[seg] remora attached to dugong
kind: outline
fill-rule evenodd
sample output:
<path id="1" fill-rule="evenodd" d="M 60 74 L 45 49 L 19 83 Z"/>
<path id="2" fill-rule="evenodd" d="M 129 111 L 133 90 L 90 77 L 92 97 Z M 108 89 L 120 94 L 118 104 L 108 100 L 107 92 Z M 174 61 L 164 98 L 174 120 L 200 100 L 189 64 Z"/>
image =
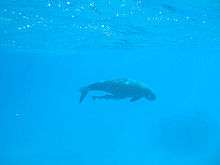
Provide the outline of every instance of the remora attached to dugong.
<path id="1" fill-rule="evenodd" d="M 80 89 L 81 94 L 79 103 L 80 102 L 81 103 L 90 91 L 99 91 L 106 92 L 106 94 L 102 96 L 93 96 L 93 99 L 112 99 L 117 100 L 121 99 L 130 98 L 130 102 L 133 102 L 138 100 L 142 98 L 146 98 L 147 100 L 152 101 L 156 99 L 156 97 L 154 93 L 148 88 L 144 85 L 143 84 L 133 80 L 127 79 L 113 79 L 115 80 L 110 80 L 101 82 L 93 83 Z"/>

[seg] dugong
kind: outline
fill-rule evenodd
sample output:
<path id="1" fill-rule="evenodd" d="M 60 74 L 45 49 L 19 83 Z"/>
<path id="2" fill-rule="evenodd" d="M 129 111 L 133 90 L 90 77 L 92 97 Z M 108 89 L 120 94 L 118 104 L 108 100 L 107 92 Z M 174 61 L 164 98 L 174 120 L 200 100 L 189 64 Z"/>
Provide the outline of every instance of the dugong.
<path id="1" fill-rule="evenodd" d="M 142 98 L 146 98 L 147 100 L 152 101 L 156 100 L 156 95 L 148 88 L 143 84 L 134 80 L 128 79 L 112 79 L 114 80 L 110 80 L 99 82 L 93 83 L 81 88 L 80 90 L 81 94 L 79 102 L 81 103 L 90 91 L 101 91 L 106 93 L 105 95 L 101 96 L 93 96 L 93 98 L 94 100 L 99 99 L 111 99 L 118 100 L 128 98 L 130 98 L 130 102 L 133 102 L 138 100 Z"/>

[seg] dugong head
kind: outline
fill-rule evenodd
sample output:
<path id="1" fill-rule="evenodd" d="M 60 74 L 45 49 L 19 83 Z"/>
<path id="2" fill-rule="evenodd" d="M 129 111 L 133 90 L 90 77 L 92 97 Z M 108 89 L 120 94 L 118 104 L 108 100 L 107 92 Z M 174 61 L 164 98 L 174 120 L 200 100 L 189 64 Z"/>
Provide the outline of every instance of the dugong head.
<path id="1" fill-rule="evenodd" d="M 146 89 L 145 92 L 144 96 L 147 100 L 152 101 L 156 100 L 156 96 L 150 89 Z"/>

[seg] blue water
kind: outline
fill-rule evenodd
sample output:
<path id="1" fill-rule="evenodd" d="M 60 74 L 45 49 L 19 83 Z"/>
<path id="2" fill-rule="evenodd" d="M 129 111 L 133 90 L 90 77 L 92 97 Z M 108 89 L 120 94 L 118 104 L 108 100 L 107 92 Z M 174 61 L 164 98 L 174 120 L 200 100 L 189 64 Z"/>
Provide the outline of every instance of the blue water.
<path id="1" fill-rule="evenodd" d="M 220 2 L 216 0 L 181 0 L 99 0 L 35 0 L 5 1 L 1 0 L 0 6 L 0 165 L 73 165 L 132 165 L 136 164 L 145 165 L 220 165 L 220 106 L 219 102 L 220 84 L 219 72 L 220 68 Z M 90 93 L 81 104 L 79 104 L 80 88 L 94 82 L 116 78 L 130 78 L 144 83 L 153 90 L 157 97 L 156 101 L 152 102 L 142 99 L 132 103 L 127 100 L 99 100 L 93 101 Z"/>

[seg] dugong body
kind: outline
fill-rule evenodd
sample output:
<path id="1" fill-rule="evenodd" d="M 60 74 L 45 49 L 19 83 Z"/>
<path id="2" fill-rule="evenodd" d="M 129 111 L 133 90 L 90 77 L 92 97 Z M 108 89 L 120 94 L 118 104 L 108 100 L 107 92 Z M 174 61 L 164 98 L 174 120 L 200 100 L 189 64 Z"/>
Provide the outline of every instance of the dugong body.
<path id="1" fill-rule="evenodd" d="M 117 100 L 121 99 L 130 98 L 130 102 L 133 102 L 142 98 L 146 98 L 147 100 L 152 101 L 156 99 L 156 97 L 154 93 L 148 88 L 144 85 L 136 81 L 128 79 L 113 79 L 115 80 L 110 80 L 106 81 L 93 83 L 89 85 L 82 88 L 81 88 L 80 92 L 81 92 L 80 100 L 79 102 L 81 103 L 90 91 L 101 91 L 106 92 L 106 95 L 100 96 L 93 96 L 93 99 L 112 99 Z"/>

